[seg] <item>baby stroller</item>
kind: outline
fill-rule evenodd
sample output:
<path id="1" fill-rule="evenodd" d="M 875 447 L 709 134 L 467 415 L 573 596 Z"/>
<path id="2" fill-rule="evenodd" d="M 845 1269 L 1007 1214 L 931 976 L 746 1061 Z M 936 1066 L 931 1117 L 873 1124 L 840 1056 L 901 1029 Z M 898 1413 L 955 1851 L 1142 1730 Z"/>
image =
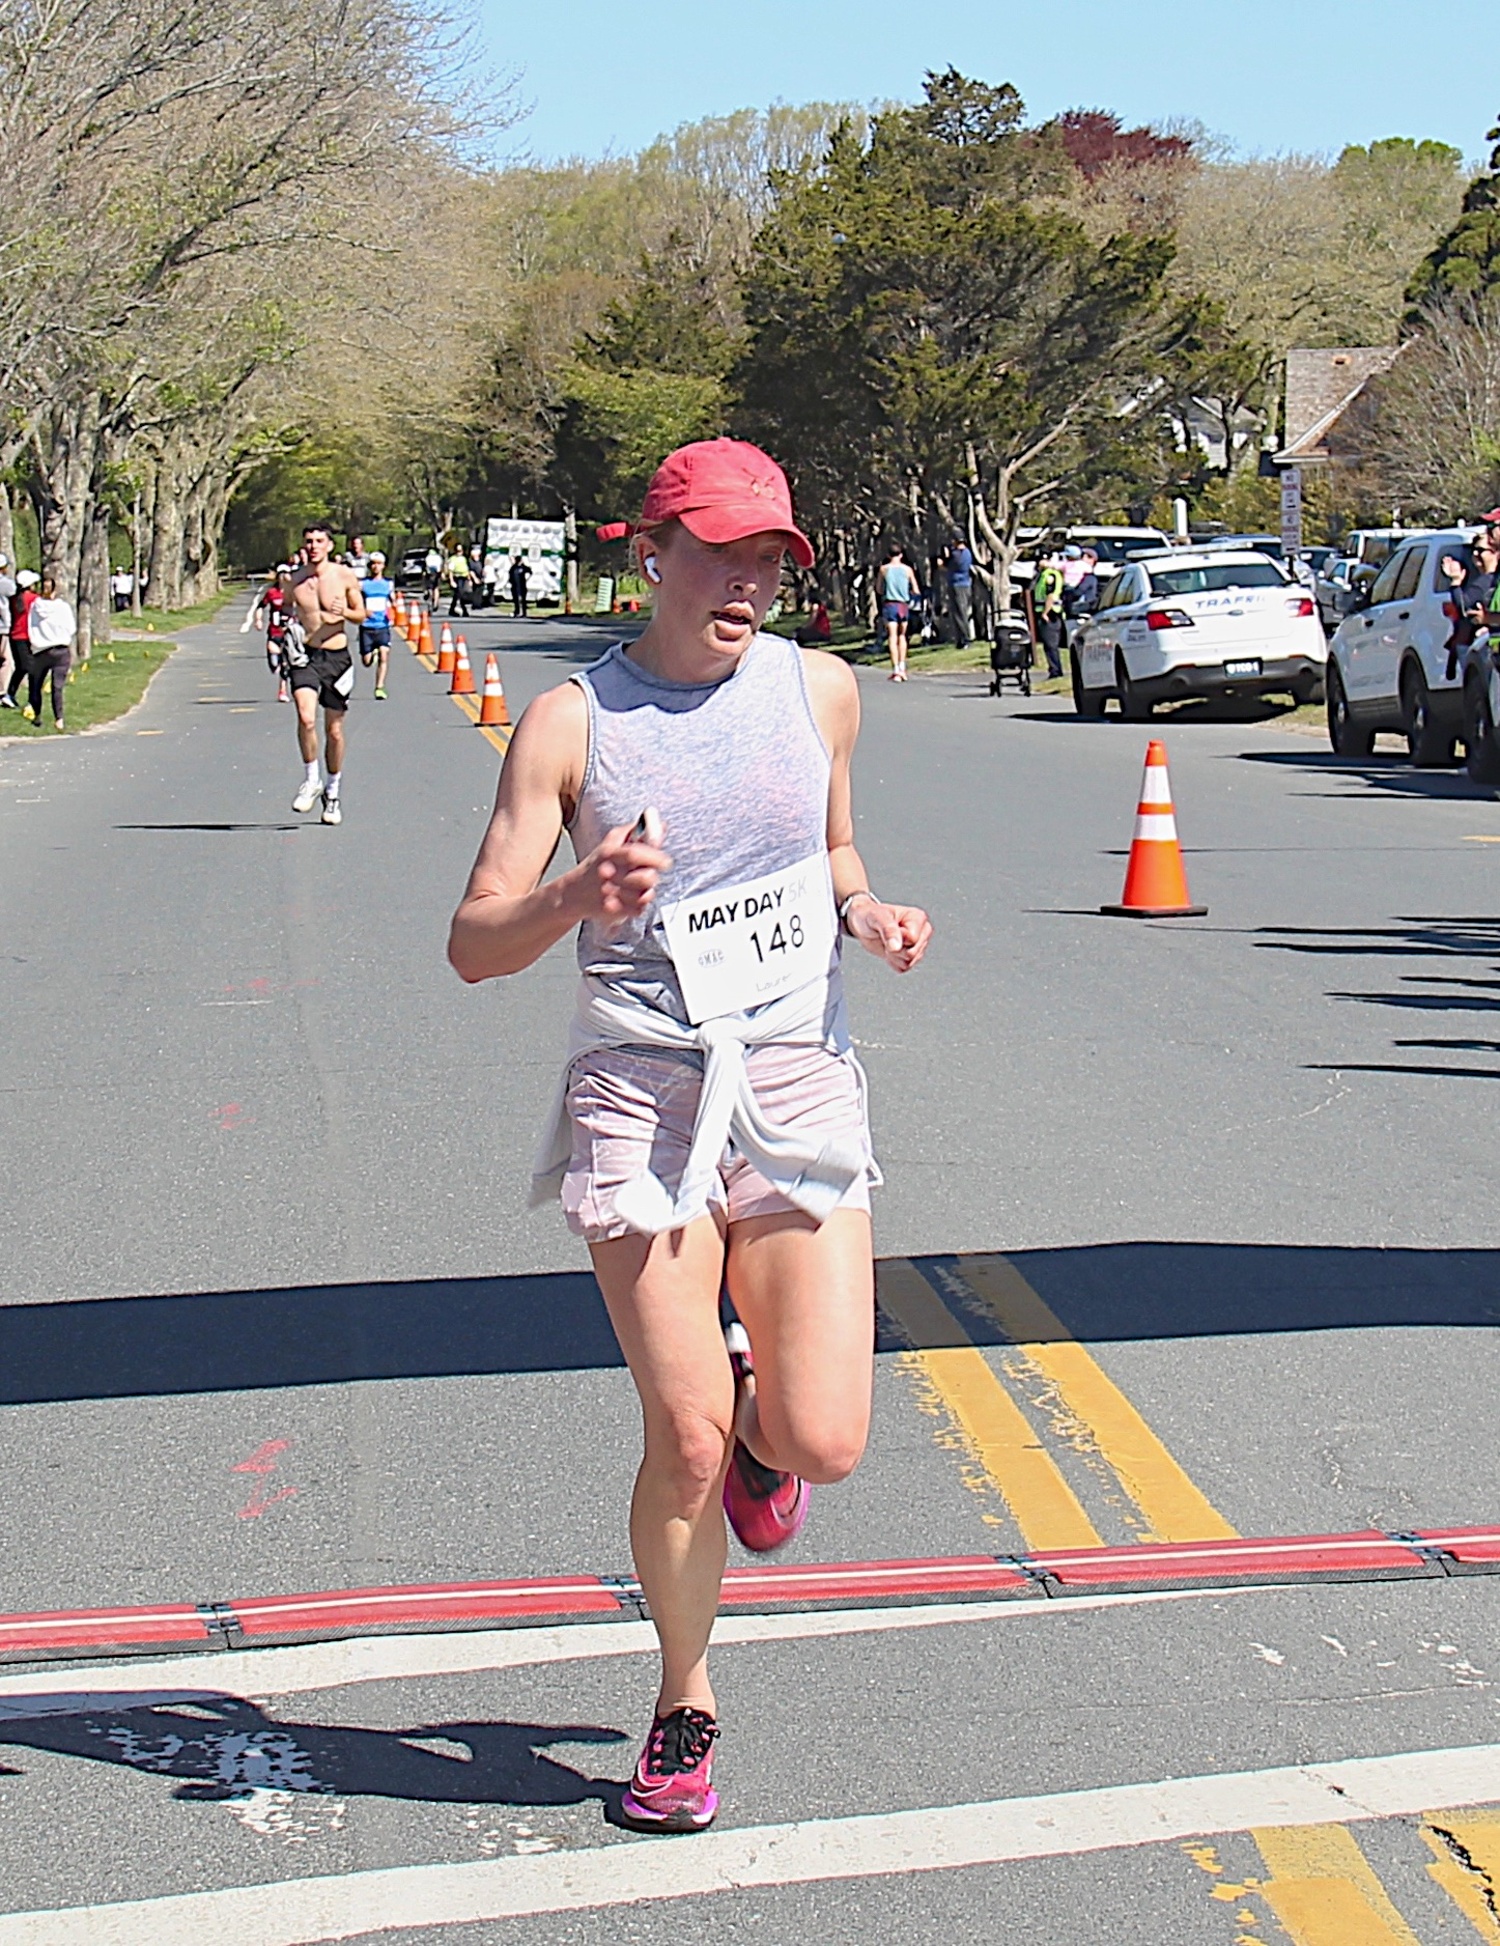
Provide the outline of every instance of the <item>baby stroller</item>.
<path id="1" fill-rule="evenodd" d="M 1007 678 L 1015 682 L 1019 692 L 1028 697 L 1032 694 L 1031 674 L 1033 659 L 1033 647 L 1029 628 L 1023 616 L 1006 616 L 995 618 L 990 649 L 991 676 L 989 694 L 998 697 Z"/>

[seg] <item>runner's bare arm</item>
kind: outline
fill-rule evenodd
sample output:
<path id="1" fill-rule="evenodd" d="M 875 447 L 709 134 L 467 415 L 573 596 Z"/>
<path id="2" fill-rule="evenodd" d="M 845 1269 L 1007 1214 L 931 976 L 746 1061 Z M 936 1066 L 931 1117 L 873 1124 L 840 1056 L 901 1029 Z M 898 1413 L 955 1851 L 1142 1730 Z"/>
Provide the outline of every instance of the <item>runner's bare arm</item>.
<path id="1" fill-rule="evenodd" d="M 835 902 L 841 905 L 856 892 L 869 892 L 868 874 L 854 843 L 850 765 L 860 723 L 859 689 L 852 671 L 841 659 L 825 651 L 805 648 L 802 652 L 814 716 L 831 754 L 827 839 Z M 851 904 L 846 921 L 848 933 L 898 972 L 908 971 L 922 959 L 933 930 L 925 911 L 915 907 L 888 903 L 872 894 Z"/>
<path id="2" fill-rule="evenodd" d="M 524 970 L 586 918 L 616 923 L 637 915 L 653 898 L 660 875 L 670 867 L 670 858 L 659 848 L 626 842 L 628 827 L 618 827 L 570 871 L 541 883 L 577 797 L 587 756 L 587 704 L 576 684 L 567 683 L 538 697 L 521 716 L 502 767 L 495 808 L 450 932 L 448 958 L 462 979 L 471 983 Z"/>

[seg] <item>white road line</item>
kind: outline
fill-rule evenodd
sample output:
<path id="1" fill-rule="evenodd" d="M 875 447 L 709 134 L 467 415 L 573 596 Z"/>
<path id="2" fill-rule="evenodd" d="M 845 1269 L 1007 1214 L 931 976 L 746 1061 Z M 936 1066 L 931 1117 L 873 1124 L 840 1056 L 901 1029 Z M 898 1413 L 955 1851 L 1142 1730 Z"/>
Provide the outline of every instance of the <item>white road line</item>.
<path id="1" fill-rule="evenodd" d="M 231 1938 L 237 1946 L 295 1946 L 410 1928 L 417 1930 L 762 1887 L 963 1868 L 1208 1837 L 1264 1826 L 1318 1826 L 1400 1816 L 1500 1800 L 1500 1744 L 1196 1777 L 928 1809 L 721 1831 L 664 1845 L 650 1839 L 583 1850 L 467 1863 L 410 1866 L 102 1905 L 20 1913 L 0 1918 L 0 1946 L 201 1946 L 206 1938 Z"/>
<path id="2" fill-rule="evenodd" d="M 421 1635 L 362 1637 L 326 1643 L 37 1668 L 0 1676 L 0 1722 L 186 1700 L 204 1693 L 265 1699 L 372 1682 L 416 1679 L 646 1653 L 656 1649 L 656 1636 L 649 1622 L 604 1623 Z M 1265 1589 L 1238 1587 L 1134 1592 L 1055 1599 L 1043 1598 L 891 1608 L 721 1617 L 714 1626 L 713 1643 L 726 1646 L 1075 1614 L 1098 1609 L 1266 1593 Z"/>

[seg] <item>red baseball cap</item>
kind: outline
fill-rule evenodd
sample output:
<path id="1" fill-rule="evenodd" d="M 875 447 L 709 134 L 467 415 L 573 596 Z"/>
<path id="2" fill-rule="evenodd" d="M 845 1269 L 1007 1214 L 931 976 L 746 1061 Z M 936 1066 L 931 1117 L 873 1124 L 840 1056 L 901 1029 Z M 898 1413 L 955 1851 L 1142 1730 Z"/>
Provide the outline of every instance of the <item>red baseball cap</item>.
<path id="1" fill-rule="evenodd" d="M 1495 508 L 1480 517 L 1483 524 L 1488 525 L 1500 525 L 1500 508 Z"/>
<path id="2" fill-rule="evenodd" d="M 643 526 L 678 519 L 697 539 L 716 546 L 770 530 L 784 534 L 793 559 L 804 569 L 814 564 L 814 549 L 796 524 L 789 485 L 781 466 L 755 445 L 725 438 L 687 444 L 670 454 L 657 470 L 647 491 L 641 517 Z"/>

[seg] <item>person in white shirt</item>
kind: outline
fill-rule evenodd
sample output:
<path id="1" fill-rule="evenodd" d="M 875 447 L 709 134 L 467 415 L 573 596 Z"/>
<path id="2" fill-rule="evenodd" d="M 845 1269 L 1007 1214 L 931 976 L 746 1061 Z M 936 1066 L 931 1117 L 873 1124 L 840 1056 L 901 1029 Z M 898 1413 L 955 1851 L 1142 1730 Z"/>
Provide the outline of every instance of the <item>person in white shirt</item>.
<path id="1" fill-rule="evenodd" d="M 73 646 L 76 635 L 76 619 L 71 605 L 57 595 L 55 579 L 45 574 L 28 616 L 30 634 L 29 715 L 40 726 L 44 688 L 50 675 L 52 712 L 56 731 L 64 731 L 64 689 L 73 657 Z"/>
<path id="2" fill-rule="evenodd" d="M 134 585 L 134 577 L 131 568 L 121 566 L 113 570 L 110 580 L 114 611 L 123 612 L 130 608 Z"/>

